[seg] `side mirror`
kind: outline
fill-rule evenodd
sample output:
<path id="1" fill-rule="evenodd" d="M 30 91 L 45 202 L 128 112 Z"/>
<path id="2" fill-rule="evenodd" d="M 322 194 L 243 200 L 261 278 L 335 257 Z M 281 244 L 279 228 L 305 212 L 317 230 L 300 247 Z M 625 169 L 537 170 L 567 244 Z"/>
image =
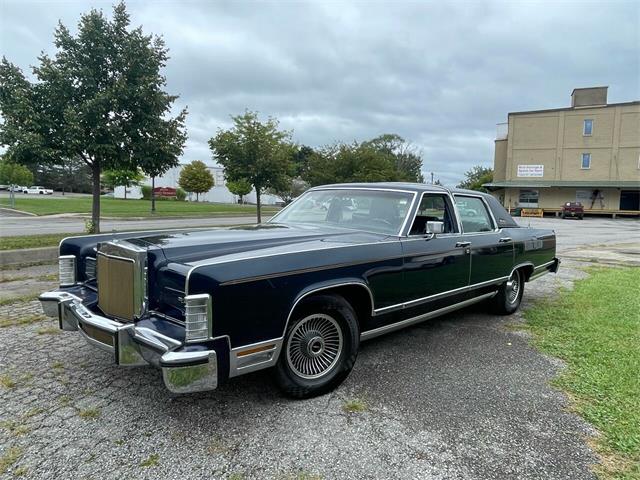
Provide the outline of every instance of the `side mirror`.
<path id="1" fill-rule="evenodd" d="M 440 234 L 444 232 L 444 222 L 436 221 L 426 221 L 425 234 L 429 236 L 429 238 L 433 238 L 436 234 Z"/>

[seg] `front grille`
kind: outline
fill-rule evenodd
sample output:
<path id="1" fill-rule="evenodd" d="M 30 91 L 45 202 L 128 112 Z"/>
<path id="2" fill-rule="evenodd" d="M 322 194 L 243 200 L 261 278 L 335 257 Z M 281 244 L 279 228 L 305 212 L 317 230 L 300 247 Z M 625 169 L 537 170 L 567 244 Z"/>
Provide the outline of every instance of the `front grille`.
<path id="1" fill-rule="evenodd" d="M 125 320 L 133 320 L 136 310 L 134 290 L 135 260 L 110 256 L 98 253 L 97 262 L 98 284 L 98 306 L 104 313 Z"/>

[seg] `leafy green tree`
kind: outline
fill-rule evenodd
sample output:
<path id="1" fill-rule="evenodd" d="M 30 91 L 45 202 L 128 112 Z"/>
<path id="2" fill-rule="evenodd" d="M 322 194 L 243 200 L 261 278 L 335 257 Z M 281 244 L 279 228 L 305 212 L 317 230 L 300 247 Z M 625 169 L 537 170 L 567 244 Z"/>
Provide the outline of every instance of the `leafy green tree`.
<path id="1" fill-rule="evenodd" d="M 395 166 L 398 178 L 403 181 L 416 182 L 421 183 L 425 181 L 421 171 L 422 165 L 422 159 L 416 148 L 399 135 L 395 134 L 383 134 L 375 138 L 364 143 L 364 145 L 370 147 L 384 155 L 390 156 Z"/>
<path id="2" fill-rule="evenodd" d="M 226 185 L 229 190 L 232 194 L 240 196 L 240 203 L 244 203 L 243 197 L 249 194 L 253 188 L 250 182 L 244 179 L 239 179 L 235 181 L 227 181 Z"/>
<path id="3" fill-rule="evenodd" d="M 493 181 L 493 169 L 479 165 L 476 165 L 466 172 L 465 173 L 465 179 L 456 186 L 460 188 L 485 192 L 489 192 L 483 185 Z"/>
<path id="4" fill-rule="evenodd" d="M 22 72 L 4 58 L 0 64 L 0 111 L 4 121 L 0 126 L 0 144 L 7 146 L 9 157 L 22 163 L 60 163 L 60 159 L 79 157 L 91 169 L 93 201 L 91 226 L 95 232 L 99 232 L 101 174 L 104 170 L 141 168 L 149 174 L 149 165 L 166 164 L 174 167 L 185 143 L 184 123 L 185 109 L 174 118 L 169 117 L 173 102 L 178 98 L 165 92 L 166 81 L 160 70 L 167 64 L 167 51 L 161 38 L 144 34 L 140 28 L 131 29 L 129 16 L 123 2 L 114 7 L 111 21 L 101 11 L 93 9 L 81 16 L 75 36 L 61 23 L 55 31 L 54 42 L 57 50 L 53 58 L 43 53 L 39 58 L 39 65 L 32 69 L 36 82 L 29 82 Z"/>
<path id="5" fill-rule="evenodd" d="M 8 185 L 12 187 L 13 185 L 27 186 L 31 185 L 33 181 L 33 174 L 29 169 L 22 165 L 15 163 L 5 158 L 0 161 L 0 183 Z M 15 208 L 15 193 L 13 188 L 10 188 L 10 206 Z"/>
<path id="6" fill-rule="evenodd" d="M 186 165 L 181 170 L 178 183 L 186 192 L 196 193 L 196 201 L 199 201 L 199 194 L 208 192 L 214 185 L 214 179 L 212 174 L 203 162 L 198 160 L 196 160 Z"/>
<path id="7" fill-rule="evenodd" d="M 422 160 L 414 148 L 401 137 L 394 134 L 386 134 L 361 143 L 354 142 L 350 144 L 339 143 L 319 150 L 308 157 L 306 170 L 302 178 L 312 186 L 330 183 L 399 181 L 423 182 L 423 176 L 421 172 Z"/>
<path id="8" fill-rule="evenodd" d="M 104 172 L 102 181 L 104 185 L 114 190 L 118 186 L 124 186 L 124 198 L 127 199 L 127 189 L 134 186 L 138 186 L 144 178 L 144 176 L 140 170 L 116 169 L 118 170 L 108 170 Z"/>
<path id="9" fill-rule="evenodd" d="M 28 186 L 33 183 L 33 173 L 26 167 L 17 163 L 4 159 L 0 163 L 0 184 L 13 185 Z"/>
<path id="10" fill-rule="evenodd" d="M 209 140 L 209 145 L 217 162 L 225 167 L 225 175 L 228 181 L 246 180 L 255 188 L 257 203 L 257 221 L 261 223 L 261 195 L 266 189 L 279 189 L 290 180 L 291 158 L 295 147 L 290 143 L 291 136 L 290 132 L 278 130 L 279 122 L 273 118 L 268 118 L 266 122 L 261 122 L 256 112 L 246 110 L 244 114 L 232 117 L 234 125 L 230 130 L 219 130 L 216 136 Z"/>
<path id="11" fill-rule="evenodd" d="M 59 163 L 53 163 L 25 164 L 30 168 L 34 174 L 34 184 L 61 190 L 63 195 L 66 192 L 74 192 L 91 193 L 92 189 L 91 169 L 78 157 L 60 160 Z"/>

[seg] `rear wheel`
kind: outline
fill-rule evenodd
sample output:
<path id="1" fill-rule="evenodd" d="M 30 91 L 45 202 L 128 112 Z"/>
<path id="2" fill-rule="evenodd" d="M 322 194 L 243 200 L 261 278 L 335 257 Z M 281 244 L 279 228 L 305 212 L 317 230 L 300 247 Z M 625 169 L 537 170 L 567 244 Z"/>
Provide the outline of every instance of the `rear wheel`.
<path id="1" fill-rule="evenodd" d="M 524 290 L 524 276 L 523 272 L 519 270 L 515 270 L 504 284 L 500 288 L 498 292 L 492 299 L 493 307 L 494 312 L 501 315 L 508 315 L 513 313 L 519 308 L 522 298 Z"/>
<path id="2" fill-rule="evenodd" d="M 319 295 L 310 298 L 297 308 L 287 329 L 283 347 L 275 371 L 275 379 L 282 390 L 290 396 L 298 398 L 306 398 L 323 394 L 337 387 L 349 374 L 356 360 L 359 344 L 359 331 L 355 313 L 349 303 L 340 295 Z"/>

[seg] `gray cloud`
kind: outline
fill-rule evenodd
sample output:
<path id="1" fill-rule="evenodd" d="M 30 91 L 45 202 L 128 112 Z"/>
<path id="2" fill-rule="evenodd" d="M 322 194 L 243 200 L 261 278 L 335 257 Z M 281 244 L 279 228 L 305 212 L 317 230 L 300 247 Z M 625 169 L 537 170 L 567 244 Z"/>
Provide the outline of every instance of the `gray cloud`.
<path id="1" fill-rule="evenodd" d="M 171 57 L 166 72 L 169 92 L 181 95 L 176 108 L 189 107 L 189 137 L 183 160 L 211 159 L 206 142 L 218 129 L 230 125 L 230 116 L 247 108 L 279 118 L 283 127 L 294 131 L 295 141 L 317 147 L 339 140 L 363 140 L 385 132 L 396 132 L 414 143 L 423 152 L 425 173 L 432 172 L 445 183 L 455 184 L 473 164 L 492 165 L 495 124 L 506 119 L 507 112 L 568 106 L 571 89 L 582 86 L 609 84 L 610 102 L 640 99 L 640 9 L 635 2 L 292 2 L 135 1 L 128 3 L 133 25 L 143 25 L 145 32 L 164 35 Z M 27 70 L 41 50 L 52 52 L 51 35 L 59 19 L 72 28 L 88 6 L 66 1 L 0 1 L 0 50 L 12 61 Z M 111 2 L 93 2 L 93 6 L 109 11 Z"/>

